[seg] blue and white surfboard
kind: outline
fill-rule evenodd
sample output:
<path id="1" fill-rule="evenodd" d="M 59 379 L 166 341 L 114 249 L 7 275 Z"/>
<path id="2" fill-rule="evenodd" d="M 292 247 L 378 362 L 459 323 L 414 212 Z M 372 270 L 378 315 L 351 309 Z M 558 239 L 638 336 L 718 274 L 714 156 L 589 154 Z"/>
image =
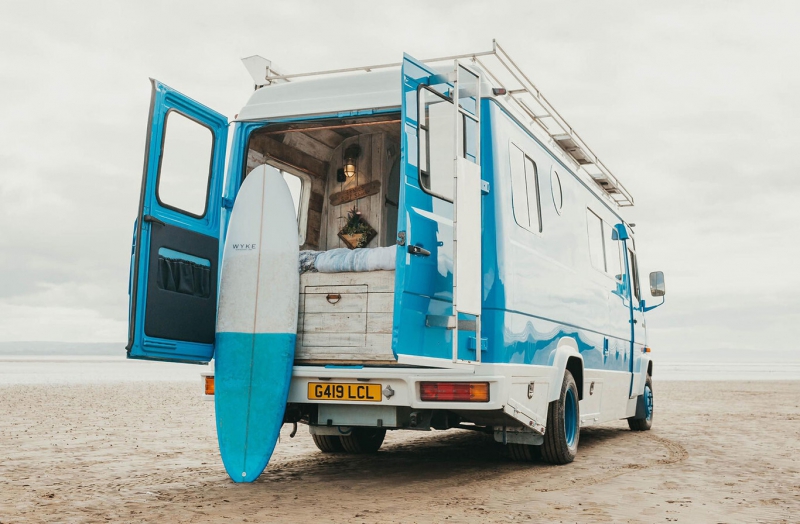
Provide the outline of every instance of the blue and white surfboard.
<path id="1" fill-rule="evenodd" d="M 270 166 L 260 166 L 248 174 L 239 191 L 233 208 L 223 255 L 215 354 L 215 404 L 217 431 L 221 457 L 227 472 L 235 482 L 253 482 L 267 465 L 275 447 L 283 421 L 293 362 L 296 337 L 299 281 L 298 266 L 299 250 L 296 215 L 290 191 L 280 172 Z"/>

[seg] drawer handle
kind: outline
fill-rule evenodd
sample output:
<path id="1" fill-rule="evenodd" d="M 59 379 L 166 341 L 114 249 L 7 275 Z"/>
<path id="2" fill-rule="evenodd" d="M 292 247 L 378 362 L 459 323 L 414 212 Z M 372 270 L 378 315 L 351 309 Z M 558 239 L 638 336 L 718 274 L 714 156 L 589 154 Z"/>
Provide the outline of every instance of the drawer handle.
<path id="1" fill-rule="evenodd" d="M 326 299 L 329 303 L 334 305 L 340 301 L 341 299 L 341 294 L 327 294 Z"/>

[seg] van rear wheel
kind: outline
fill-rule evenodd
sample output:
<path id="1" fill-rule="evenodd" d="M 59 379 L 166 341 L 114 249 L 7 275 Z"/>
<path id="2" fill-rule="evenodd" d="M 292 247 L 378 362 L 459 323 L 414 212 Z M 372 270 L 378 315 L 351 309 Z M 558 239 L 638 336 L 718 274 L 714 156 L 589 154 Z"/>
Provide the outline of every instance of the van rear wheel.
<path id="1" fill-rule="evenodd" d="M 343 435 L 339 438 L 345 452 L 359 454 L 376 453 L 381 446 L 384 440 L 386 433 L 386 429 L 376 428 L 372 428 L 354 427 L 348 435 Z"/>
<path id="2" fill-rule="evenodd" d="M 324 453 L 332 453 L 345 451 L 339 436 L 325 435 L 312 434 L 313 441 L 318 449 Z"/>
<path id="3" fill-rule="evenodd" d="M 510 458 L 515 461 L 522 462 L 532 462 L 541 460 L 541 445 L 517 444 L 509 444 L 507 445 Z"/>
<path id="4" fill-rule="evenodd" d="M 554 464 L 566 464 L 573 461 L 577 453 L 580 429 L 579 404 L 579 397 L 576 383 L 571 373 L 567 369 L 563 381 L 559 399 L 550 403 L 548 409 L 547 424 L 544 436 L 544 441 L 541 447 L 542 458 L 547 462 Z"/>

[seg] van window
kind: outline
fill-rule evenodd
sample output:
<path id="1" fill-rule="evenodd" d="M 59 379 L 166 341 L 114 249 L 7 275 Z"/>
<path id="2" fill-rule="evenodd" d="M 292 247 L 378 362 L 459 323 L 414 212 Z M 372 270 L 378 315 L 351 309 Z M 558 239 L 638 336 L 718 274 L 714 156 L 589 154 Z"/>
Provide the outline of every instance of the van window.
<path id="1" fill-rule="evenodd" d="M 302 178 L 284 171 L 280 171 L 289 188 L 295 208 L 296 217 L 299 217 L 300 206 L 303 182 Z"/>
<path id="2" fill-rule="evenodd" d="M 621 261 L 621 242 L 613 239 L 613 235 L 614 227 L 603 221 L 603 227 L 604 249 L 606 257 L 606 271 L 617 280 L 621 282 L 623 271 Z"/>
<path id="3" fill-rule="evenodd" d="M 640 292 L 639 283 L 637 262 L 635 252 L 629 248 L 628 251 L 629 262 L 629 266 L 631 274 L 631 278 L 633 285 L 633 295 L 638 302 L 640 299 Z"/>
<path id="4" fill-rule="evenodd" d="M 602 219 L 589 209 L 587 209 L 587 230 L 589 242 L 589 247 L 591 263 L 594 268 L 604 272 L 606 271 L 606 267 L 604 245 L 603 223 Z"/>
<path id="5" fill-rule="evenodd" d="M 304 176 L 286 171 L 279 166 L 270 166 L 278 169 L 288 186 L 292 199 L 298 226 L 298 230 L 299 244 L 302 245 L 305 241 L 310 191 L 306 189 L 311 182 Z M 248 169 L 244 176 L 246 178 L 252 170 Z"/>
<path id="6" fill-rule="evenodd" d="M 419 110 L 418 119 L 419 125 L 418 142 L 418 151 L 419 181 L 422 189 L 433 195 L 449 201 L 453 201 L 455 136 L 453 130 L 453 105 L 450 99 L 433 90 L 423 87 L 419 92 Z"/>
<path id="7" fill-rule="evenodd" d="M 551 173 L 551 193 L 556 212 L 560 215 L 562 210 L 563 204 L 563 193 L 560 178 L 557 172 L 554 169 Z"/>
<path id="8" fill-rule="evenodd" d="M 531 231 L 542 232 L 541 210 L 537 168 L 532 159 L 523 153 L 516 145 L 512 144 L 510 148 L 510 166 L 512 182 L 512 203 L 516 222 L 521 226 Z"/>
<path id="9" fill-rule="evenodd" d="M 530 229 L 533 231 L 542 232 L 541 209 L 538 179 L 538 174 L 535 163 L 527 156 L 525 158 L 525 169 L 527 185 L 530 223 Z"/>
<path id="10" fill-rule="evenodd" d="M 201 217 L 205 215 L 214 141 L 212 132 L 208 127 L 174 110 L 167 112 L 165 123 L 165 133 L 157 182 L 157 198 L 161 204 L 194 216 Z"/>
<path id="11" fill-rule="evenodd" d="M 512 184 L 512 203 L 515 219 L 518 224 L 524 227 L 528 228 L 530 224 L 528 196 L 527 186 L 525 174 L 524 155 L 515 145 L 511 147 L 510 165 Z"/>

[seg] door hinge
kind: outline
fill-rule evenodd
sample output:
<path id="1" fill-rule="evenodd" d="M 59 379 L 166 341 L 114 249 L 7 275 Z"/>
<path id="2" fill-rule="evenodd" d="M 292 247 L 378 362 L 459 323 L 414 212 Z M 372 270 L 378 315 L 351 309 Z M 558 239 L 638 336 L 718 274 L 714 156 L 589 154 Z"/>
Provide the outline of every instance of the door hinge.
<path id="1" fill-rule="evenodd" d="M 230 210 L 233 208 L 234 202 L 233 200 L 226 197 L 223 197 L 221 203 L 223 208 L 226 209 Z"/>

